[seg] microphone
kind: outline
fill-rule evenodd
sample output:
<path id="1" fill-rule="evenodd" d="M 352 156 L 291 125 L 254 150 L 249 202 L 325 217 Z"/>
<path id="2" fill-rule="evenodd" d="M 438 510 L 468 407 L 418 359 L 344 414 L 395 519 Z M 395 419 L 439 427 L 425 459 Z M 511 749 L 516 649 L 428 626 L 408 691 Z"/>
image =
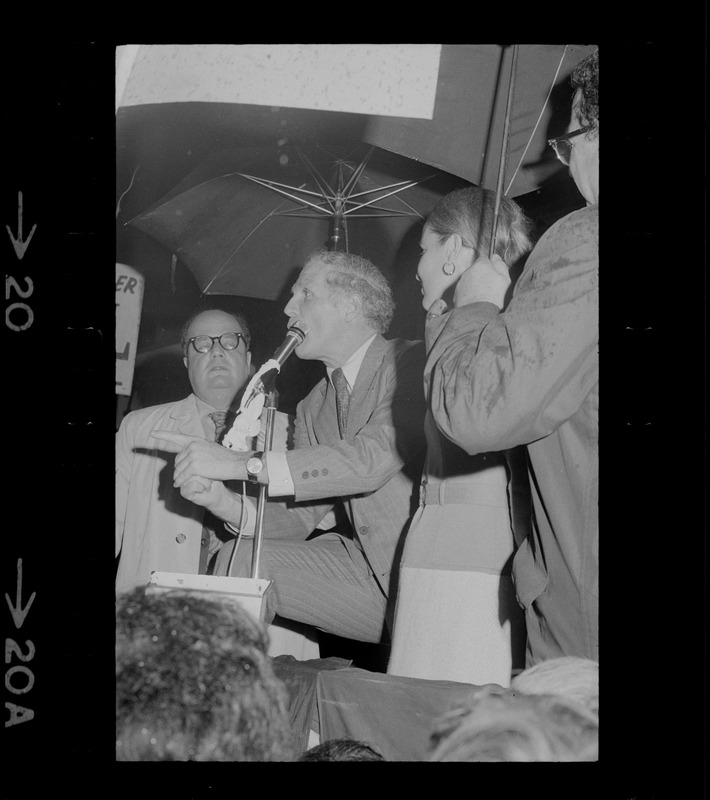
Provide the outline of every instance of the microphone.
<path id="1" fill-rule="evenodd" d="M 300 320 L 296 320 L 287 330 L 286 336 L 283 342 L 276 350 L 272 358 L 281 366 L 291 354 L 296 347 L 304 341 L 309 330 L 307 325 Z"/>
<path id="2" fill-rule="evenodd" d="M 278 372 L 285 362 L 295 349 L 299 345 L 304 341 L 309 329 L 307 325 L 300 320 L 296 320 L 289 326 L 284 340 L 274 353 L 272 360 L 276 362 L 276 365 L 266 371 L 261 377 L 261 383 L 262 387 L 265 392 L 270 390 Z"/>

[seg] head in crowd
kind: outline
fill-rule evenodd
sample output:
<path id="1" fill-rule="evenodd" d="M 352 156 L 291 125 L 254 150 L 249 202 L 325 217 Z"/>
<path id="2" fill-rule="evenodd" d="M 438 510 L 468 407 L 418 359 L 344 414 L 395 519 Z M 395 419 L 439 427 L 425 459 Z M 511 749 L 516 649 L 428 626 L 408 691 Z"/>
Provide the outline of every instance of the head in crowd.
<path id="1" fill-rule="evenodd" d="M 579 703 L 595 713 L 599 714 L 599 663 L 590 659 L 569 656 L 546 660 L 526 669 L 514 678 L 511 684 L 513 690 L 528 694 L 549 694 L 561 696 Z"/>
<path id="2" fill-rule="evenodd" d="M 598 92 L 599 67 L 597 50 L 580 62 L 575 68 L 571 77 L 571 84 L 575 91 L 572 103 L 572 109 L 568 132 L 585 131 L 568 139 L 561 160 L 569 165 L 569 172 L 588 204 L 597 203 L 599 198 L 599 115 Z M 560 151 L 558 146 L 558 156 L 560 158 Z"/>
<path id="3" fill-rule="evenodd" d="M 118 597 L 116 611 L 116 758 L 120 761 L 289 761 L 295 756 L 285 686 L 276 677 L 266 653 L 268 640 L 264 629 L 236 602 L 182 590 L 151 593 L 141 587 Z"/>
<path id="4" fill-rule="evenodd" d="M 375 746 L 362 741 L 347 739 L 333 739 L 322 742 L 299 755 L 296 761 L 387 761 Z"/>
<path id="5" fill-rule="evenodd" d="M 577 64 L 571 75 L 571 84 L 578 94 L 576 106 L 577 120 L 584 126 L 591 126 L 594 130 L 598 129 L 599 121 L 599 106 L 598 102 L 599 86 L 599 54 L 597 49 Z"/>
<path id="6" fill-rule="evenodd" d="M 508 691 L 502 692 L 492 690 L 477 694 L 467 705 L 440 718 L 435 725 L 432 735 L 430 761 L 535 762 L 598 761 L 598 716 L 580 704 L 562 697 L 550 695 L 530 695 Z"/>
<path id="7" fill-rule="evenodd" d="M 283 312 L 289 317 L 289 325 L 298 319 L 305 323 L 309 330 L 307 338 L 295 351 L 301 359 L 318 359 L 333 367 L 341 366 L 350 355 L 373 334 L 384 334 L 388 329 L 394 314 L 395 307 L 390 286 L 381 271 L 366 259 L 356 254 L 318 249 L 310 255 L 291 291 L 292 295 Z"/>
<path id="8" fill-rule="evenodd" d="M 194 394 L 207 403 L 217 408 L 227 409 L 235 396 L 246 384 L 249 378 L 251 362 L 249 326 L 242 315 L 215 309 L 200 311 L 190 317 L 183 327 L 181 339 L 183 350 L 183 362 L 188 371 L 188 376 Z"/>
<path id="9" fill-rule="evenodd" d="M 447 297 L 465 270 L 481 256 L 488 256 L 492 236 L 495 205 L 495 192 L 476 187 L 469 187 L 449 193 L 436 204 L 426 220 L 420 242 L 422 252 L 417 270 L 417 279 L 422 283 L 423 305 L 427 311 L 435 300 Z M 530 233 L 532 225 L 519 206 L 511 199 L 502 196 L 497 220 L 494 253 L 511 266 L 531 249 Z"/>

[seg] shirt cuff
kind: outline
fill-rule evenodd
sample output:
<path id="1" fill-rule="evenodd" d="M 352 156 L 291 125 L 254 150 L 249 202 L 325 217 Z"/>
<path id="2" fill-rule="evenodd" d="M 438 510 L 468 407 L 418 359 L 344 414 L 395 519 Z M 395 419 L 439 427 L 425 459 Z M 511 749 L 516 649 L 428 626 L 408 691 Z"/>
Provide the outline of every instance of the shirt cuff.
<path id="1" fill-rule="evenodd" d="M 295 495 L 295 489 L 285 453 L 271 450 L 267 453 L 266 457 L 268 464 L 268 470 L 269 482 L 268 489 L 270 497 L 289 496 Z"/>

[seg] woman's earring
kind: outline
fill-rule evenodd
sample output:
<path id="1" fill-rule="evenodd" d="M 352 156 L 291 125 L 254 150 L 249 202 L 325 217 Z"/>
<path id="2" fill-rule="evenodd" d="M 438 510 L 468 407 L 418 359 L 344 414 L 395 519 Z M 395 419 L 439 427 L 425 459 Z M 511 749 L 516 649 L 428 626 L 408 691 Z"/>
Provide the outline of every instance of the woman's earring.
<path id="1" fill-rule="evenodd" d="M 443 264 L 442 268 L 442 272 L 447 276 L 452 276 L 454 273 L 456 268 L 454 262 L 448 261 Z"/>

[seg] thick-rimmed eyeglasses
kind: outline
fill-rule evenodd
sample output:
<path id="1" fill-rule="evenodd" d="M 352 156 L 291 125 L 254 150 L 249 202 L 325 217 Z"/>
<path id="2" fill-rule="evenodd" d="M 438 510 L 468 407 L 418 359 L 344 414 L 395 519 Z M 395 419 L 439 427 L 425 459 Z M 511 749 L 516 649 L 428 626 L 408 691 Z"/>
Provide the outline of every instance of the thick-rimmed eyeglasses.
<path id="1" fill-rule="evenodd" d="M 206 353 L 211 351 L 215 342 L 219 342 L 220 346 L 225 350 L 230 351 L 236 349 L 239 345 L 240 341 L 244 341 L 246 349 L 247 343 L 245 336 L 238 332 L 226 332 L 218 336 L 200 335 L 188 339 L 185 345 L 185 349 L 188 350 L 190 343 L 198 353 Z"/>
<path id="2" fill-rule="evenodd" d="M 548 140 L 548 145 L 554 149 L 557 157 L 563 164 L 568 165 L 573 144 L 570 140 L 572 138 L 592 130 L 592 126 L 586 126 L 579 129 L 569 132 L 565 134 Z"/>

